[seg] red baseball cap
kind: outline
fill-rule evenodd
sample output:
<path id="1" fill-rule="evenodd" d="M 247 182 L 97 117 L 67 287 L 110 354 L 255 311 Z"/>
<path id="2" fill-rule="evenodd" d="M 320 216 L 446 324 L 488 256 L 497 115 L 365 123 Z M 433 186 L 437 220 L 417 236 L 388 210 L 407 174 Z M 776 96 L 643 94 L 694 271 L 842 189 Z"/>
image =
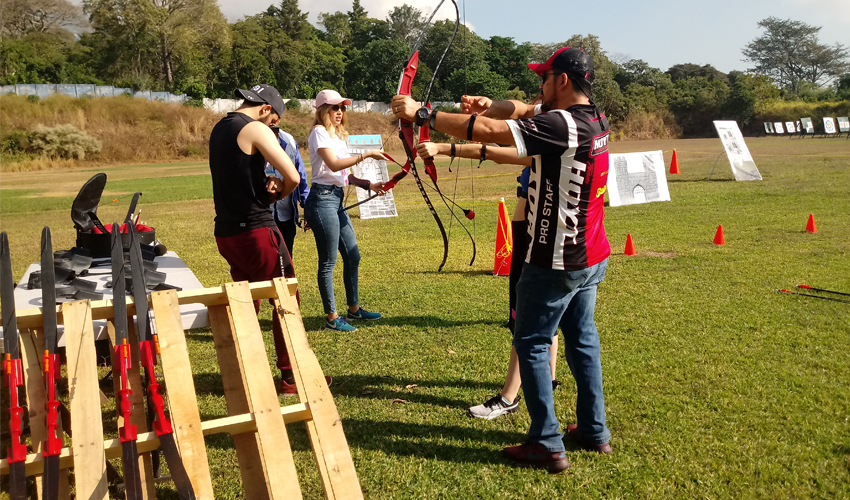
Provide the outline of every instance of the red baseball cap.
<path id="1" fill-rule="evenodd" d="M 533 71 L 539 76 L 542 76 L 544 72 L 550 69 L 554 69 L 562 71 L 577 83 L 588 96 L 590 95 L 591 85 L 595 77 L 593 60 L 583 49 L 571 47 L 563 47 L 555 52 L 546 62 L 528 64 L 528 68 Z"/>

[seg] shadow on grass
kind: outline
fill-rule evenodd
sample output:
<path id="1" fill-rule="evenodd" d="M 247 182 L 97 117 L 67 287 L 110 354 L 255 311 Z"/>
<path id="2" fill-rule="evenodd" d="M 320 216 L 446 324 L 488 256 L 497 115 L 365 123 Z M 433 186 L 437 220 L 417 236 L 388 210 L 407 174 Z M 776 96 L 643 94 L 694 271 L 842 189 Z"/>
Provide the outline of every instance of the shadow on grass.
<path id="1" fill-rule="evenodd" d="M 358 375 L 337 375 L 331 374 L 333 378 L 332 393 L 336 398 L 342 396 L 361 399 L 388 400 L 399 398 L 416 403 L 464 409 L 474 403 L 469 401 L 426 394 L 425 391 L 430 388 L 463 388 L 475 390 L 486 389 L 495 393 L 501 388 L 499 384 L 456 379 L 450 380 L 436 380 L 404 379 L 393 377 L 389 377 Z M 224 397 L 223 381 L 220 373 L 197 373 L 193 375 L 196 394 Z M 398 387 L 398 390 L 384 388 L 385 386 Z M 418 387 L 411 389 L 404 388 L 414 384 Z"/>
<path id="2" fill-rule="evenodd" d="M 447 328 L 480 325 L 499 327 L 504 326 L 505 322 L 503 319 L 476 320 L 464 321 L 448 320 L 441 317 L 430 315 L 415 316 L 409 315 L 403 316 L 386 316 L 378 321 L 364 321 L 352 322 L 352 325 L 358 328 L 373 326 L 381 326 L 402 327 L 411 326 L 435 328 Z M 310 331 L 324 330 L 324 325 L 326 321 L 326 316 L 311 316 L 302 318 L 305 326 L 305 330 Z M 269 331 L 273 328 L 271 320 L 260 319 L 260 327 L 265 331 Z"/>
<path id="3" fill-rule="evenodd" d="M 416 457 L 463 463 L 495 464 L 506 463 L 499 452 L 494 452 L 493 447 L 477 446 L 473 443 L 487 442 L 499 447 L 517 444 L 526 439 L 523 433 L 492 430 L 484 430 L 468 427 L 433 425 L 392 421 L 349 419 L 344 419 L 343 424 L 349 447 L 380 452 L 401 457 Z M 287 426 L 287 430 L 291 448 L 295 451 L 311 451 L 304 424 L 295 423 Z M 233 438 L 227 434 L 217 434 L 204 437 L 208 448 L 235 449 Z M 458 444 L 452 444 L 448 442 L 457 440 Z"/>
<path id="4" fill-rule="evenodd" d="M 707 182 L 705 183 L 724 182 L 734 182 L 737 180 L 733 178 L 728 178 L 718 179 L 716 178 L 711 180 L 707 179 L 668 179 L 667 182 L 670 183 L 700 183 Z"/>
<path id="5" fill-rule="evenodd" d="M 474 444 L 485 442 L 501 447 L 521 443 L 525 437 L 523 433 L 495 430 L 485 430 L 468 427 L 414 423 L 380 420 L 343 419 L 343 424 L 346 437 L 350 447 L 381 452 L 402 457 L 416 457 L 441 460 L 448 462 L 491 464 L 506 463 L 499 452 L 494 452 L 492 448 Z M 298 439 L 292 443 L 294 449 L 308 446 L 306 439 Z M 459 444 L 450 444 L 454 440 Z"/>
<path id="6" fill-rule="evenodd" d="M 385 377 L 366 375 L 339 375 L 334 377 L 334 382 L 331 391 L 335 397 L 343 396 L 362 399 L 379 399 L 392 400 L 399 398 L 414 403 L 424 404 L 465 409 L 472 405 L 470 401 L 451 398 L 447 398 L 425 393 L 429 388 L 464 388 L 478 390 L 482 388 L 496 392 L 502 387 L 497 383 L 485 383 L 468 380 L 438 380 L 402 379 L 389 376 Z M 381 386 L 396 386 L 398 390 L 386 389 Z M 406 386 L 414 384 L 416 388 L 406 389 Z"/>

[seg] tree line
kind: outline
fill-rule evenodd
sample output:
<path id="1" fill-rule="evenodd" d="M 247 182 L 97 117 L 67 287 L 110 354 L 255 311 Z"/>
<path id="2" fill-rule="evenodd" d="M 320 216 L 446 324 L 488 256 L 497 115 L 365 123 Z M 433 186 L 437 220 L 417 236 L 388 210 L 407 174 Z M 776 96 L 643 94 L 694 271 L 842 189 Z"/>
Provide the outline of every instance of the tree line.
<path id="1" fill-rule="evenodd" d="M 355 0 L 349 12 L 319 13 L 317 26 L 312 25 L 296 0 L 283 0 L 260 13 L 229 24 L 214 0 L 84 0 L 81 9 L 65 0 L 5 0 L 0 6 L 0 84 L 33 83 L 86 83 L 187 94 L 196 102 L 205 97 L 232 97 L 232 90 L 263 82 L 276 86 L 285 97 L 312 98 L 322 88 L 333 88 L 354 99 L 387 102 L 395 92 L 399 74 L 413 44 L 423 32 L 426 14 L 407 4 L 393 8 L 383 19 L 373 17 Z M 746 125 L 764 108 L 782 100 L 831 101 L 850 99 L 850 66 L 847 47 L 820 43 L 819 28 L 798 21 L 767 18 L 757 25 L 763 32 L 741 50 L 751 69 L 725 74 L 708 65 L 678 64 L 664 71 L 638 59 L 608 54 L 594 34 L 576 35 L 564 41 L 550 44 L 520 43 L 509 37 L 494 36 L 484 40 L 462 24 L 434 82 L 431 101 L 458 101 L 462 94 L 485 95 L 497 98 L 530 99 L 537 94 L 540 79 L 525 65 L 545 60 L 558 46 L 581 46 L 593 56 L 596 66 L 595 99 L 616 127 L 639 127 L 660 123 L 674 135 L 705 135 L 716 118 L 734 119 Z M 421 97 L 455 29 L 454 20 L 441 20 L 426 26 L 420 53 L 420 65 L 414 85 L 414 97 Z"/>

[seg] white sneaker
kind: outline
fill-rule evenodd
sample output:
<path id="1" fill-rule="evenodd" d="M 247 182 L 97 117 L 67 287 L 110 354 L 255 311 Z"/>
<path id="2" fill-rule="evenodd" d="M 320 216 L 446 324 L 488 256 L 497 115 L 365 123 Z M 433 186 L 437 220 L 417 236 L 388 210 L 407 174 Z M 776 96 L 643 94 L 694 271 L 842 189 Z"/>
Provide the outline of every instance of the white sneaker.
<path id="1" fill-rule="evenodd" d="M 496 395 L 481 405 L 475 406 L 468 409 L 468 416 L 487 420 L 491 420 L 503 415 L 517 412 L 520 399 L 519 394 L 512 404 L 500 395 Z"/>

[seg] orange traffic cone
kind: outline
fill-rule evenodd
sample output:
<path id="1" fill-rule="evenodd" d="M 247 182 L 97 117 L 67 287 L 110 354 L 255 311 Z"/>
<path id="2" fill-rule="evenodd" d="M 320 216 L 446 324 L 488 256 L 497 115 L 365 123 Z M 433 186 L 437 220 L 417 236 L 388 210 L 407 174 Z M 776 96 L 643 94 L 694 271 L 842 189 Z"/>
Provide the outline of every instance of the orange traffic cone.
<path id="1" fill-rule="evenodd" d="M 670 174 L 680 174 L 679 162 L 678 162 L 676 150 L 674 148 L 673 152 L 670 169 Z"/>
<path id="2" fill-rule="evenodd" d="M 496 276 L 509 276 L 511 264 L 513 243 L 512 238 L 511 225 L 504 199 L 503 197 L 498 204 L 498 214 L 496 244 L 493 273 Z"/>
<path id="3" fill-rule="evenodd" d="M 809 233 L 817 233 L 818 231 L 816 227 L 816 225 L 813 214 L 810 214 L 808 220 L 806 228 L 806 232 Z"/>
<path id="4" fill-rule="evenodd" d="M 627 236 L 626 246 L 625 247 L 624 254 L 628 256 L 632 256 L 637 254 L 633 241 L 631 234 L 629 233 Z"/>
<path id="5" fill-rule="evenodd" d="M 713 241 L 715 245 L 725 245 L 725 239 L 722 225 L 718 225 L 718 227 Z"/>

